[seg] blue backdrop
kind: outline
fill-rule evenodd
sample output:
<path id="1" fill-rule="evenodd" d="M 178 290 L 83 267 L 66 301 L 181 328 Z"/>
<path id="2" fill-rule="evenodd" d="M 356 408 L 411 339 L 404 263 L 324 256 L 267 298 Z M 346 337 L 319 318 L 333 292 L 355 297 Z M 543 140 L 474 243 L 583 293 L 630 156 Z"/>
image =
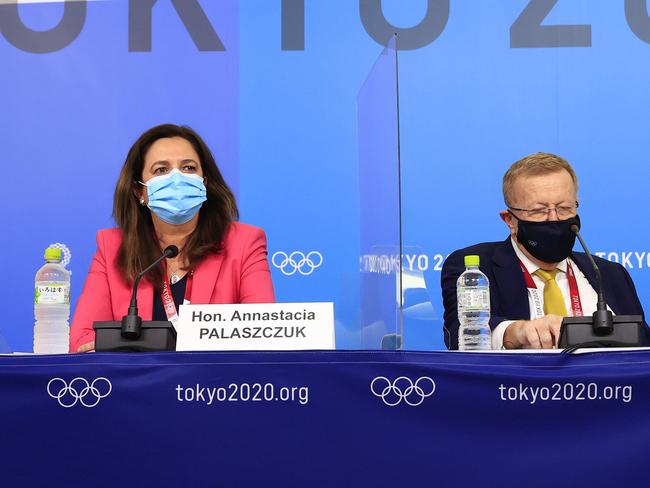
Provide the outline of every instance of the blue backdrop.
<path id="1" fill-rule="evenodd" d="M 646 113 L 650 100 L 650 21 L 646 0 L 510 0 L 490 3 L 465 0 L 257 1 L 160 0 L 156 1 L 109 0 L 66 2 L 53 2 L 25 5 L 0 4 L 1 119 L 9 248 L 4 263 L 9 303 L 0 329 L 12 350 L 31 351 L 33 319 L 33 275 L 42 262 L 43 249 L 52 242 L 63 242 L 72 249 L 72 298 L 77 299 L 95 248 L 94 231 L 111 225 L 112 189 L 129 146 L 144 129 L 162 122 L 188 123 L 206 138 L 239 200 L 242 221 L 263 227 L 269 237 L 269 254 L 318 251 L 323 263 L 311 273 L 287 275 L 272 265 L 277 297 L 282 301 L 335 301 L 338 347 L 359 348 L 359 206 L 357 160 L 357 94 L 390 32 L 399 32 L 404 239 L 407 266 L 422 273 L 433 309 L 423 333 L 406 345 L 415 348 L 443 348 L 439 275 L 443 258 L 455 249 L 480 241 L 503 239 L 508 233 L 496 214 L 501 209 L 500 180 L 510 163 L 536 150 L 559 153 L 573 164 L 580 178 L 580 200 L 584 234 L 594 252 L 621 263 L 630 271 L 646 309 L 650 304 L 650 252 L 644 193 L 648 182 Z"/>

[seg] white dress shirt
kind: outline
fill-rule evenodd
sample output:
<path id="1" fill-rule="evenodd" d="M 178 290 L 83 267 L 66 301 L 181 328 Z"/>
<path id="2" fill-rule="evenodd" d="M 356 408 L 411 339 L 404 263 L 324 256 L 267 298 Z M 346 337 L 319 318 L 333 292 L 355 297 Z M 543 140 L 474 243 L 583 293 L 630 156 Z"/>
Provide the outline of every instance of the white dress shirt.
<path id="1" fill-rule="evenodd" d="M 588 281 L 577 265 L 569 257 L 563 261 L 557 264 L 557 268 L 562 271 L 556 274 L 556 281 L 563 295 L 567 312 L 572 316 L 573 310 L 571 304 L 569 283 L 566 271 L 568 263 L 570 262 L 576 278 L 578 289 L 583 311 L 583 315 L 590 315 L 596 311 L 597 301 L 597 293 Z M 538 294 L 543 306 L 543 297 L 544 283 L 543 279 L 534 274 L 539 269 L 520 249 L 511 236 L 511 243 L 517 256 L 531 276 L 540 293 Z M 496 328 L 492 331 L 492 349 L 501 349 L 503 345 L 503 337 L 507 328 L 515 321 L 513 320 L 507 320 L 498 324 Z M 531 315 L 530 319 L 541 318 L 537 316 L 535 304 L 530 288 L 528 294 L 529 307 Z"/>

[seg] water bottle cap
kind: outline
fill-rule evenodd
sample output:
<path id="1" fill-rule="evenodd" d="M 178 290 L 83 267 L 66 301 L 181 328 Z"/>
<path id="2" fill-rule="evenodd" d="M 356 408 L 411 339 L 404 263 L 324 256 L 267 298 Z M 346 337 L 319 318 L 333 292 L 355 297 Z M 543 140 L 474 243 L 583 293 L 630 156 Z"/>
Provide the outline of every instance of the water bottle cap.
<path id="1" fill-rule="evenodd" d="M 48 260 L 56 260 L 60 261 L 61 260 L 61 256 L 62 254 L 61 249 L 49 247 L 45 250 L 45 259 Z"/>
<path id="2" fill-rule="evenodd" d="M 469 266 L 479 266 L 480 262 L 480 257 L 477 255 L 468 255 L 464 257 L 464 263 L 466 267 Z"/>

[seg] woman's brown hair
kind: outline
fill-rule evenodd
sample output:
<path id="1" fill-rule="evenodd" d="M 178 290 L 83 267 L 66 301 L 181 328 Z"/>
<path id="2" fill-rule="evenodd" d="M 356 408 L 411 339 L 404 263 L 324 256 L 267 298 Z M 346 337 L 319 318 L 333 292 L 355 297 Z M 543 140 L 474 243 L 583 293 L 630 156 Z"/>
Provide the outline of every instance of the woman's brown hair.
<path id="1" fill-rule="evenodd" d="M 207 192 L 207 199 L 200 208 L 197 226 L 181 250 L 190 269 L 194 268 L 207 254 L 220 252 L 223 240 L 231 222 L 238 219 L 238 211 L 234 195 L 224 180 L 211 152 L 200 136 L 189 127 L 170 124 L 164 124 L 149 129 L 138 138 L 129 151 L 115 188 L 113 211 L 113 216 L 122 233 L 122 241 L 117 260 L 117 265 L 127 282 L 132 283 L 136 275 L 153 262 L 163 253 L 156 237 L 150 212 L 146 206 L 141 205 L 137 196 L 139 182 L 142 178 L 145 155 L 154 142 L 163 138 L 181 137 L 192 145 L 199 157 Z M 162 288 L 163 273 L 162 266 L 157 266 L 145 276 L 153 283 L 158 292 Z"/>

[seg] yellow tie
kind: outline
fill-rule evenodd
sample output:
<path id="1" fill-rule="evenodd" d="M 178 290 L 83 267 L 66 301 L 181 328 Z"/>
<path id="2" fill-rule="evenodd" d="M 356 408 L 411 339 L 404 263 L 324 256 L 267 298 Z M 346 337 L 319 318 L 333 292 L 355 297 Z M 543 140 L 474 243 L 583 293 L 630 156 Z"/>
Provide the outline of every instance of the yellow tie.
<path id="1" fill-rule="evenodd" d="M 563 295 L 555 279 L 556 275 L 561 270 L 557 269 L 550 271 L 546 271 L 539 268 L 534 274 L 541 278 L 545 283 L 543 295 L 544 295 L 544 313 L 562 316 L 567 316 L 567 312 Z"/>

